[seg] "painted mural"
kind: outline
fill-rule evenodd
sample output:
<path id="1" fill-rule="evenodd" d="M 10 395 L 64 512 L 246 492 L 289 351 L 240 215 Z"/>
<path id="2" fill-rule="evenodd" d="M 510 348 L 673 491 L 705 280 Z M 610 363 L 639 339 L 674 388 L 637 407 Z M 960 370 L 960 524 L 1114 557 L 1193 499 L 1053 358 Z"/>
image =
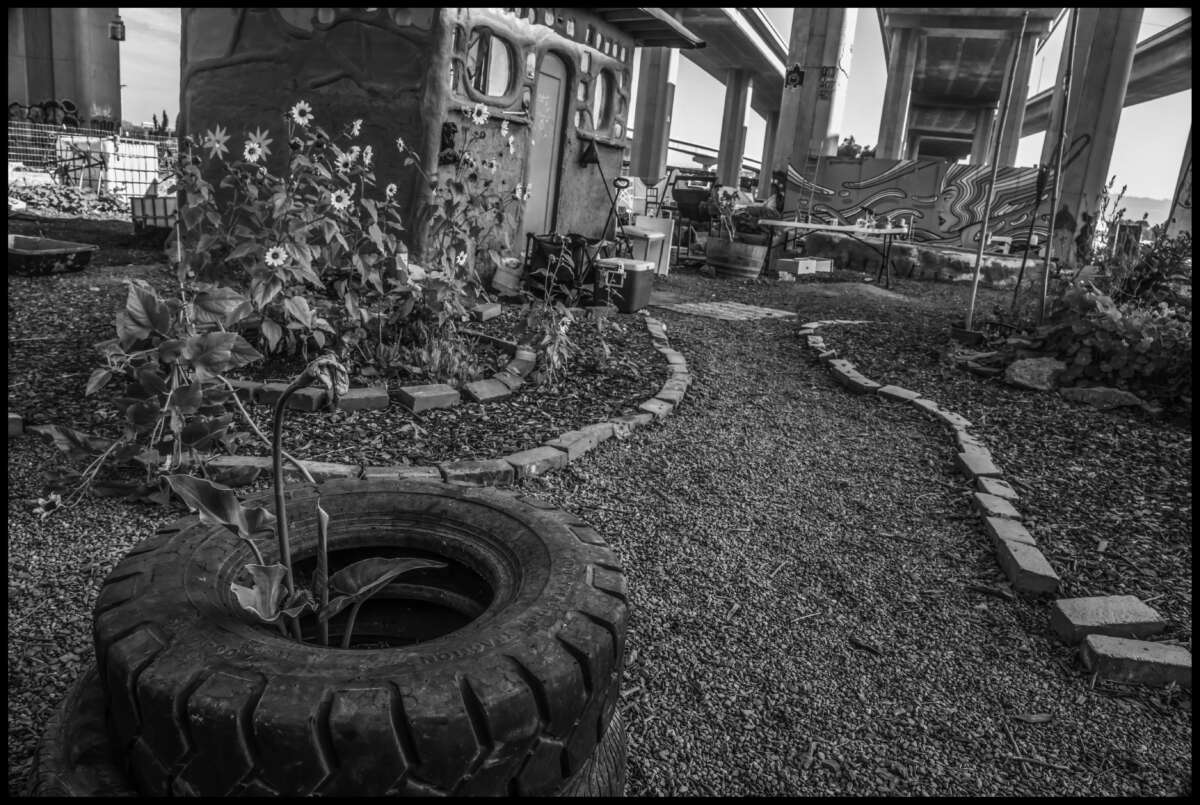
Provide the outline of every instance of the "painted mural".
<path id="1" fill-rule="evenodd" d="M 815 183 L 789 181 L 788 208 L 808 208 L 810 199 L 814 218 L 840 224 L 852 224 L 864 215 L 885 216 L 912 222 L 912 240 L 973 249 L 978 245 L 992 169 L 988 166 L 950 163 L 942 160 L 911 160 L 830 158 L 823 160 Z M 999 168 L 989 227 L 991 235 L 1012 237 L 1014 246 L 1022 246 L 1027 242 L 1037 194 L 1037 168 Z M 1049 224 L 1049 211 L 1043 202 L 1032 230 L 1043 243 Z"/>

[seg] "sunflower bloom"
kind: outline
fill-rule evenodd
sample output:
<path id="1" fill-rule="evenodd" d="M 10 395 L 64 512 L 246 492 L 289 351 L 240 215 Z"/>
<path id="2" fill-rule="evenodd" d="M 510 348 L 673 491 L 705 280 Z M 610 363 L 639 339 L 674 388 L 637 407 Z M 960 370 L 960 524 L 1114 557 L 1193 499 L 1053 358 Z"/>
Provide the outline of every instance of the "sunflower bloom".
<path id="1" fill-rule="evenodd" d="M 385 195 L 388 200 L 394 198 L 396 194 L 398 189 L 396 183 L 389 183 L 385 189 Z"/>
<path id="2" fill-rule="evenodd" d="M 269 146 L 274 140 L 266 135 L 270 133 L 257 126 L 256 130 L 248 135 L 249 142 L 256 144 L 259 148 L 261 158 L 265 159 L 270 156 L 270 152 Z"/>
<path id="3" fill-rule="evenodd" d="M 362 161 L 364 167 L 369 168 L 373 160 L 373 150 L 372 146 L 368 145 L 362 150 Z"/>
<path id="4" fill-rule="evenodd" d="M 465 251 L 457 254 L 455 261 L 458 266 L 464 266 L 467 261 L 467 256 Z"/>
<path id="5" fill-rule="evenodd" d="M 500 128 L 500 132 L 502 136 L 508 136 L 509 132 L 509 121 L 506 119 L 501 122 Z"/>
<path id="6" fill-rule="evenodd" d="M 510 155 L 515 154 L 515 139 L 511 134 L 507 138 L 507 142 L 509 153 Z"/>
<path id="7" fill-rule="evenodd" d="M 342 211 L 346 210 L 349 206 L 351 202 L 351 197 L 348 191 L 343 189 L 339 189 L 332 192 L 330 198 L 330 204 L 335 210 Z"/>
<path id="8" fill-rule="evenodd" d="M 310 104 L 307 101 L 300 100 L 292 107 L 290 111 L 292 118 L 297 124 L 303 127 L 307 127 L 314 117 Z"/>
<path id="9" fill-rule="evenodd" d="M 478 126 L 486 124 L 488 120 L 488 115 L 487 106 L 482 103 L 476 103 L 471 113 L 471 118 L 473 123 Z"/>
<path id="10" fill-rule="evenodd" d="M 252 163 L 256 163 L 264 156 L 262 146 L 258 143 L 251 141 L 247 141 L 244 146 L 243 156 L 246 162 Z"/>
<path id="11" fill-rule="evenodd" d="M 279 267 L 285 265 L 287 261 L 287 252 L 281 246 L 273 246 L 265 252 L 264 261 L 269 267 Z"/>
<path id="12" fill-rule="evenodd" d="M 350 128 L 350 137 L 358 137 L 360 134 L 363 121 L 361 118 L 353 121 Z"/>
<path id="13" fill-rule="evenodd" d="M 230 138 L 225 128 L 219 125 L 205 133 L 201 147 L 209 149 L 209 157 L 214 158 L 218 157 L 223 159 L 229 151 L 225 144 Z"/>
<path id="14" fill-rule="evenodd" d="M 337 149 L 335 159 L 335 166 L 339 173 L 345 173 L 349 171 L 353 164 L 354 158 L 351 153 L 343 152 Z"/>
<path id="15" fill-rule="evenodd" d="M 406 143 L 402 137 L 397 137 L 395 142 L 399 151 L 403 153 L 406 149 Z"/>

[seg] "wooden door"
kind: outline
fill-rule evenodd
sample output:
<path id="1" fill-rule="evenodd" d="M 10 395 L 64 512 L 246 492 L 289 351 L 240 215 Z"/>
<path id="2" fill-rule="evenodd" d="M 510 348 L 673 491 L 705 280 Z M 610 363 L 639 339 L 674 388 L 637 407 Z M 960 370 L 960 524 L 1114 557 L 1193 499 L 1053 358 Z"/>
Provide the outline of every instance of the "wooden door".
<path id="1" fill-rule="evenodd" d="M 538 71 L 533 110 L 532 136 L 527 176 L 527 185 L 530 195 L 525 205 L 523 233 L 546 234 L 554 230 L 568 93 L 570 89 L 568 82 L 569 73 L 563 59 L 552 53 L 545 53 Z"/>

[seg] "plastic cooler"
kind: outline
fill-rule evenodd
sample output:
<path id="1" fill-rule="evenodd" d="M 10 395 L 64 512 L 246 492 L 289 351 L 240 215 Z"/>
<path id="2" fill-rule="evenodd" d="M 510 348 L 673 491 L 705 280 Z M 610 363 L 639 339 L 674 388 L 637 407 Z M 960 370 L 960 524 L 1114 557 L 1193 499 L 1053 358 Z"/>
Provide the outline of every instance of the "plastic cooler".
<path id="1" fill-rule="evenodd" d="M 644 308 L 649 302 L 655 271 L 655 262 L 622 258 L 603 258 L 594 262 L 597 274 L 595 299 L 597 304 L 611 303 L 622 313 L 632 313 Z M 620 293 L 610 297 L 609 288 Z"/>

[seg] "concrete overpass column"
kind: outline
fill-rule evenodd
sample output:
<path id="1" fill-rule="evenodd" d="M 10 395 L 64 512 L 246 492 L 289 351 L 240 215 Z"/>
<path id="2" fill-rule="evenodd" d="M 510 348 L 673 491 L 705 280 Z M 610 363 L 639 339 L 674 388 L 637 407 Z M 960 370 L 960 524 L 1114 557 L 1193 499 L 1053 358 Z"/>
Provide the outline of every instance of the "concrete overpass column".
<path id="1" fill-rule="evenodd" d="M 1028 99 L 1028 88 L 1038 35 L 1034 33 L 1026 33 L 1021 42 L 1012 84 L 1012 94 L 1007 112 L 1003 131 L 999 132 L 1000 142 L 998 163 L 1000 167 L 1014 167 L 1025 114 L 1025 110 Z M 1001 93 L 1001 104 L 1008 95 L 1007 82 Z"/>
<path id="2" fill-rule="evenodd" d="M 1167 221 L 1166 234 L 1172 238 L 1184 232 L 1191 233 L 1192 193 L 1192 143 L 1191 128 L 1189 133 L 1180 172 Z"/>
<path id="3" fill-rule="evenodd" d="M 638 84 L 638 96 L 635 102 L 635 135 L 630 158 L 630 173 L 640 179 L 648 186 L 657 185 L 665 176 L 675 86 L 677 78 L 679 55 L 678 50 L 667 48 L 646 48 L 641 51 Z"/>
<path id="4" fill-rule="evenodd" d="M 970 163 L 974 165 L 984 165 L 990 163 L 990 147 L 993 123 L 996 112 L 991 108 L 980 108 L 977 113 L 970 157 Z"/>
<path id="5" fill-rule="evenodd" d="M 1054 220 L 1054 255 L 1067 266 L 1074 267 L 1078 261 L 1078 250 L 1090 244 L 1094 231 L 1100 196 L 1108 180 L 1108 170 L 1124 101 L 1142 15 L 1143 8 L 1079 8 L 1075 55 L 1071 71 L 1071 97 L 1066 117 L 1068 137 L 1058 189 L 1059 200 Z M 1062 80 L 1068 49 L 1064 49 L 1052 105 L 1051 123 L 1043 147 L 1041 162 L 1053 165 L 1061 104 Z"/>
<path id="6" fill-rule="evenodd" d="M 796 8 L 792 20 L 786 70 L 792 73 L 800 71 L 803 83 L 785 86 L 781 100 L 778 127 L 771 164 L 773 172 L 786 171 L 789 165 L 802 175 L 809 175 L 808 160 L 821 155 L 834 156 L 841 137 L 842 113 L 851 62 L 852 48 L 857 18 L 857 8 Z"/>
<path id="7" fill-rule="evenodd" d="M 767 114 L 764 120 L 765 124 L 764 142 L 761 158 L 761 166 L 757 194 L 758 199 L 765 199 L 771 196 L 771 168 L 780 116 L 778 110 Z"/>
<path id="8" fill-rule="evenodd" d="M 898 28 L 892 30 L 888 63 L 888 71 L 876 154 L 878 158 L 900 159 L 902 155 L 907 126 L 911 91 L 917 53 L 918 33 L 912 29 Z"/>
<path id="9" fill-rule="evenodd" d="M 725 100 L 721 132 L 718 147 L 718 180 L 722 185 L 738 186 L 740 170 L 744 154 L 747 110 L 749 105 L 751 85 L 749 71 L 735 69 L 728 72 L 725 84 Z"/>
<path id="10" fill-rule="evenodd" d="M 905 158 L 911 160 L 917 160 L 919 157 L 920 147 L 922 136 L 919 134 L 910 134 L 907 142 Z"/>

